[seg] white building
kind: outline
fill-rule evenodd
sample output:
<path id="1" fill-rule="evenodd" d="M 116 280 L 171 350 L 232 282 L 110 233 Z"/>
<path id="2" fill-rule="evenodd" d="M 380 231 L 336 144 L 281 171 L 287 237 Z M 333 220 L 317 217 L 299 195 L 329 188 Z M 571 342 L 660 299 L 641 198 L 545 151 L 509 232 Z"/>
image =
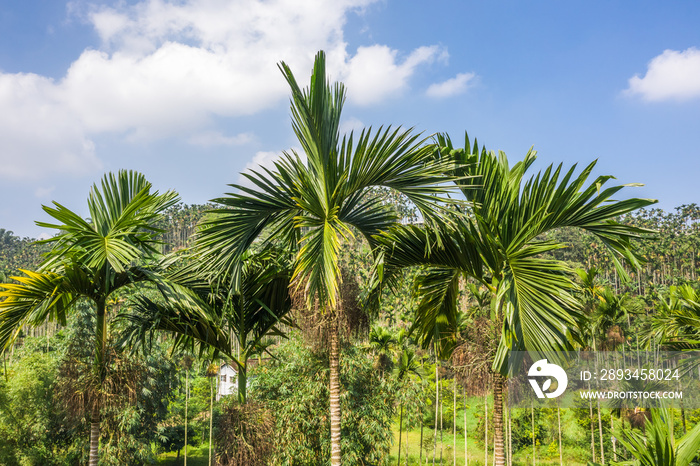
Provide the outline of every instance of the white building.
<path id="1" fill-rule="evenodd" d="M 220 366 L 218 377 L 219 377 L 217 387 L 216 400 L 219 401 L 222 396 L 233 395 L 237 395 L 237 370 L 225 363 Z"/>

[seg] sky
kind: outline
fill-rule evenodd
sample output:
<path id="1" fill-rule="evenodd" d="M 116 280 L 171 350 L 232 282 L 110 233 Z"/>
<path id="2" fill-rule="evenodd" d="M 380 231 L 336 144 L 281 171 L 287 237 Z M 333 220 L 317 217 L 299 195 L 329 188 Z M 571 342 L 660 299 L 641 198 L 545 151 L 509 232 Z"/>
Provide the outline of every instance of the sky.
<path id="1" fill-rule="evenodd" d="M 89 188 L 107 172 L 128 169 L 141 171 L 158 191 L 176 190 L 186 204 L 200 204 L 232 190 L 227 184 L 242 182 L 240 172 L 261 165 L 269 166 L 282 151 L 298 147 L 290 125 L 288 87 L 276 64 L 287 62 L 300 83 L 308 83 L 315 52 L 326 50 L 331 78 L 344 82 L 349 92 L 341 121 L 343 132 L 387 125 L 410 127 L 426 136 L 445 131 L 461 147 L 466 132 L 490 150 L 503 150 L 514 163 L 533 146 L 539 152 L 535 171 L 552 164 L 584 166 L 597 159 L 595 175 L 614 175 L 619 183 L 642 183 L 646 186 L 625 188 L 619 196 L 657 198 L 662 209 L 670 210 L 683 204 L 699 203 L 700 135 L 700 1 L 472 1 L 318 0 L 23 0 L 0 0 L 0 227 L 23 237 L 47 237 L 50 233 L 33 222 L 50 220 L 40 207 L 55 201 L 85 216 Z"/>

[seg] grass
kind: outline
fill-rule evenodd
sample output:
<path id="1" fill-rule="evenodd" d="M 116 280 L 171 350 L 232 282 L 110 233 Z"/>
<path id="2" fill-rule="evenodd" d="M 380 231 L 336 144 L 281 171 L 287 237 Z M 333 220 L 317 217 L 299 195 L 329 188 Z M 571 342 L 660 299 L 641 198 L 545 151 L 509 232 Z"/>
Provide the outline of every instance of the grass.
<path id="1" fill-rule="evenodd" d="M 435 464 L 465 466 L 464 436 L 458 433 L 456 451 L 452 451 L 454 438 L 451 432 L 444 431 L 442 444 L 440 440 L 440 432 L 438 432 L 437 452 Z M 416 429 L 402 434 L 402 448 L 401 465 L 419 465 L 419 453 L 418 447 L 420 440 L 420 430 Z M 469 466 L 483 466 L 485 453 L 482 445 L 478 444 L 473 438 L 469 438 L 468 443 Z M 547 446 L 539 446 L 537 452 L 536 465 L 559 465 L 558 453 L 553 458 L 547 456 Z M 516 452 L 513 463 L 515 465 L 525 466 L 532 465 L 532 449 L 525 449 L 520 452 Z M 394 443 L 392 447 L 390 464 L 396 464 L 398 451 L 398 425 L 394 431 Z M 579 462 L 569 459 L 574 454 L 564 449 L 564 464 L 568 466 L 585 466 L 586 462 Z M 433 448 L 427 452 L 423 449 L 423 464 L 432 465 Z M 489 466 L 493 461 L 493 450 L 489 448 L 488 461 Z M 431 439 L 434 434 L 432 430 L 424 429 L 424 438 L 429 435 Z M 406 441 L 408 445 L 408 460 L 406 461 L 405 451 Z M 442 462 L 439 461 L 442 447 Z"/>
<path id="2" fill-rule="evenodd" d="M 187 451 L 188 453 L 188 457 L 187 462 L 188 466 L 208 466 L 208 446 L 196 447 L 189 446 Z M 159 455 L 157 464 L 167 466 L 179 466 L 184 464 L 184 448 L 178 460 L 176 452 L 172 452 Z"/>

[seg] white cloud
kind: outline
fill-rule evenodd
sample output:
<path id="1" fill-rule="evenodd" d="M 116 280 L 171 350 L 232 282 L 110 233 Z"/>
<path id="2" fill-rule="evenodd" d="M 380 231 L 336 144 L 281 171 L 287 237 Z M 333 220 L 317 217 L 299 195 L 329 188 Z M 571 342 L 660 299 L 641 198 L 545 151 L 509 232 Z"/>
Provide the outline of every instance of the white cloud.
<path id="1" fill-rule="evenodd" d="M 460 94 L 466 91 L 469 86 L 470 82 L 474 79 L 475 75 L 474 73 L 459 73 L 453 78 L 447 80 L 441 83 L 435 83 L 430 85 L 425 93 L 430 97 L 439 98 L 445 98 Z"/>
<path id="2" fill-rule="evenodd" d="M 188 143 L 194 145 L 203 147 L 226 146 L 244 145 L 252 141 L 254 137 L 249 133 L 243 133 L 233 136 L 226 136 L 220 132 L 214 131 L 207 131 L 195 134 L 188 138 Z"/>
<path id="3" fill-rule="evenodd" d="M 72 14 L 80 15 L 92 25 L 103 42 L 98 50 L 86 49 L 71 65 L 63 78 L 55 81 L 41 76 L 21 74 L 0 74 L 0 105 L 4 110 L 0 120 L 0 176 L 17 178 L 40 177 L 58 172 L 67 173 L 89 172 L 100 168 L 93 141 L 95 136 L 107 133 L 121 135 L 130 140 L 183 136 L 195 144 L 236 144 L 240 141 L 207 132 L 214 118 L 252 115 L 272 107 L 288 96 L 288 88 L 277 67 L 279 60 L 286 60 L 302 83 L 306 82 L 316 50 L 327 50 L 330 75 L 346 82 L 350 91 L 349 100 L 360 105 L 369 105 L 398 94 L 408 88 L 409 80 L 418 67 L 446 57 L 446 51 L 435 47 L 419 47 L 404 56 L 384 44 L 359 48 L 354 55 L 347 52 L 342 31 L 349 13 L 359 11 L 376 0 L 344 0 L 333 2 L 322 0 L 144 0 L 135 4 L 116 2 L 114 6 L 71 7 Z"/>
<path id="4" fill-rule="evenodd" d="M 362 47 L 358 48 L 356 55 L 346 62 L 341 77 L 348 89 L 348 100 L 358 105 L 370 105 L 399 93 L 408 87 L 408 80 L 418 66 L 431 63 L 444 56 L 444 51 L 437 46 L 421 47 L 415 50 L 401 63 L 397 62 L 397 51 L 382 45 L 375 45 L 368 47 Z"/>
<path id="5" fill-rule="evenodd" d="M 34 193 L 35 197 L 40 198 L 48 198 L 53 191 L 55 190 L 55 186 L 46 187 L 40 186 L 35 189 Z"/>
<path id="6" fill-rule="evenodd" d="M 641 79 L 638 74 L 629 79 L 629 87 L 624 91 L 628 95 L 638 95 L 646 101 L 658 101 L 673 100 L 682 101 L 700 97 L 700 50 L 692 47 L 684 51 L 665 50 L 662 54 L 655 57 L 649 62 L 646 74 Z"/>
<path id="7" fill-rule="evenodd" d="M 267 168 L 268 170 L 275 171 L 274 163 L 283 156 L 283 151 L 260 151 L 255 154 L 252 160 L 247 163 L 244 172 L 250 173 L 251 169 L 259 173 L 264 173 L 261 167 Z M 252 186 L 252 183 L 244 176 L 240 173 L 237 183 L 245 186 Z M 305 163 L 306 157 L 303 151 L 298 148 L 295 148 L 288 151 L 292 156 L 295 151 Z"/>
<path id="8" fill-rule="evenodd" d="M 341 137 L 346 134 L 348 134 L 352 131 L 359 132 L 365 127 L 362 121 L 354 117 L 350 117 L 341 121 L 340 125 L 339 130 Z"/>
<path id="9" fill-rule="evenodd" d="M 33 74 L 0 74 L 0 106 L 3 110 L 0 114 L 0 178 L 38 179 L 44 174 L 86 173 L 101 168 L 101 162 L 96 158 L 94 144 L 87 136 L 78 118 L 68 110 L 61 100 L 62 96 L 55 85 L 50 79 Z"/>

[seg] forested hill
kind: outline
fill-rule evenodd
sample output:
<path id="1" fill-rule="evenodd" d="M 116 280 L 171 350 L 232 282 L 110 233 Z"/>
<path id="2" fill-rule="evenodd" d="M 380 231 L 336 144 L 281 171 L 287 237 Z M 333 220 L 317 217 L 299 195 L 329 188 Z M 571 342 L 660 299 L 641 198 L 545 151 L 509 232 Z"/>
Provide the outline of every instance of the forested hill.
<path id="1" fill-rule="evenodd" d="M 17 275 L 20 269 L 34 269 L 41 261 L 43 252 L 49 249 L 50 245 L 39 243 L 33 238 L 15 236 L 13 232 L 5 229 L 0 224 L 0 281 L 5 282 L 9 277 Z M 208 209 L 213 208 L 211 204 L 198 205 L 187 205 L 180 203 L 169 210 L 157 227 L 165 231 L 162 236 L 164 252 L 168 252 L 186 247 L 189 243 L 190 238 L 194 235 L 197 223 Z"/>
<path id="2" fill-rule="evenodd" d="M 700 250 L 700 207 L 694 203 L 675 208 L 672 213 L 659 209 L 641 210 L 625 217 L 624 222 L 656 231 L 654 238 L 639 242 L 638 249 L 647 261 L 641 273 L 630 272 L 633 283 L 624 284 L 619 279 L 608 254 L 601 242 L 578 230 L 563 230 L 548 238 L 566 242 L 570 247 L 557 251 L 556 257 L 577 267 L 588 269 L 594 265 L 605 278 L 617 289 L 643 295 L 655 291 L 659 287 L 697 279 L 698 257 Z M 17 274 L 20 269 L 33 269 L 40 263 L 42 252 L 46 251 L 49 245 L 37 243 L 32 238 L 21 238 L 0 227 L 0 279 L 4 281 L 9 277 Z M 211 205 L 186 205 L 181 203 L 169 210 L 158 227 L 165 231 L 162 236 L 164 253 L 188 246 L 196 230 L 196 225 Z"/>

